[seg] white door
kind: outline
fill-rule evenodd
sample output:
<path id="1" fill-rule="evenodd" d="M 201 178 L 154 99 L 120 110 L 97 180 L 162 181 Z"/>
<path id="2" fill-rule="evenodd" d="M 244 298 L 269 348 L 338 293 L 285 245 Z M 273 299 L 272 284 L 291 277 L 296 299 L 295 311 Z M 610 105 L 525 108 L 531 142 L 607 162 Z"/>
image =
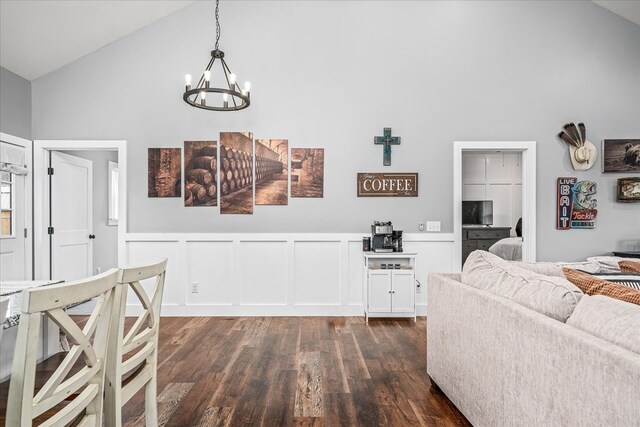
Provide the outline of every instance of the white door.
<path id="1" fill-rule="evenodd" d="M 93 265 L 92 220 L 92 162 L 75 156 L 52 151 L 50 164 L 53 171 L 49 193 L 51 210 L 50 222 L 51 254 L 51 279 L 58 279 L 69 281 L 88 277 L 92 275 Z"/>
<path id="2" fill-rule="evenodd" d="M 391 312 L 391 271 L 378 271 L 372 270 L 368 272 L 369 276 L 368 303 L 368 312 Z"/>
<path id="3" fill-rule="evenodd" d="M 414 271 L 401 271 L 393 271 L 392 290 L 393 290 L 392 297 L 392 307 L 394 313 L 414 312 L 415 308 L 415 288 Z"/>
<path id="4" fill-rule="evenodd" d="M 18 280 L 30 278 L 26 253 L 27 238 L 25 234 L 27 209 L 26 182 L 28 175 L 20 175 L 7 171 L 0 171 L 0 280 Z M 25 159 L 25 148 L 2 141 L 0 147 L 3 152 L 11 151 Z"/>

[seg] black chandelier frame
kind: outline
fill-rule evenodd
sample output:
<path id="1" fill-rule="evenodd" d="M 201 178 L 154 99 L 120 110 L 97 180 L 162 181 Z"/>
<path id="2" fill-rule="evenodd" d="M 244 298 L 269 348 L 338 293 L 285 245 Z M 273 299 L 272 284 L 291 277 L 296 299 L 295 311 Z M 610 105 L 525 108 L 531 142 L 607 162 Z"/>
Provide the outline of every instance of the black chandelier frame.
<path id="1" fill-rule="evenodd" d="M 237 111 L 249 107 L 250 103 L 250 90 L 241 90 L 236 82 L 231 82 L 230 78 L 231 72 L 224 58 L 225 54 L 218 48 L 220 36 L 219 13 L 219 0 L 216 0 L 215 19 L 216 17 L 216 41 L 214 50 L 211 53 L 211 59 L 200 78 L 197 85 L 193 88 L 189 83 L 185 87 L 185 91 L 183 95 L 183 100 L 188 104 L 197 108 L 213 111 Z M 219 60 L 225 80 L 227 84 L 227 88 L 210 87 L 212 72 L 211 71 L 217 59 Z M 222 106 L 216 105 L 207 105 L 205 93 L 212 93 L 225 94 L 229 96 L 231 103 L 225 99 Z M 206 72 L 210 72 L 209 81 L 205 77 Z"/>

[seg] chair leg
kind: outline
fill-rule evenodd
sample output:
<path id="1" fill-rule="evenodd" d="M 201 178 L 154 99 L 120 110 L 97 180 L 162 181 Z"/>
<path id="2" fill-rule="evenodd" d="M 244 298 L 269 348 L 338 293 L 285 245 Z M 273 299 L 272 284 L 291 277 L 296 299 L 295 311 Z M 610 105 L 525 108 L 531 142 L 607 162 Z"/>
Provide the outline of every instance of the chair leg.
<path id="1" fill-rule="evenodd" d="M 115 391 L 113 385 L 111 385 L 109 381 L 107 381 L 105 393 L 104 410 L 104 423 L 106 427 L 122 427 L 122 415 L 120 395 L 121 391 L 119 387 Z"/>
<path id="2" fill-rule="evenodd" d="M 157 379 L 155 371 L 153 375 L 145 387 L 145 421 L 146 427 L 158 427 L 157 393 Z"/>

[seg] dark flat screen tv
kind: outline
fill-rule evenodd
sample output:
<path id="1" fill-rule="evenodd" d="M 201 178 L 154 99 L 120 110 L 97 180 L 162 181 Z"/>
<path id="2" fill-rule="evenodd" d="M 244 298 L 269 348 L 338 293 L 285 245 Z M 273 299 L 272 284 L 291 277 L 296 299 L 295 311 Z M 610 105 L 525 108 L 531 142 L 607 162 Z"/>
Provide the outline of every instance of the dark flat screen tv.
<path id="1" fill-rule="evenodd" d="M 493 225 L 493 201 L 486 201 L 462 201 L 462 221 L 463 225 Z"/>

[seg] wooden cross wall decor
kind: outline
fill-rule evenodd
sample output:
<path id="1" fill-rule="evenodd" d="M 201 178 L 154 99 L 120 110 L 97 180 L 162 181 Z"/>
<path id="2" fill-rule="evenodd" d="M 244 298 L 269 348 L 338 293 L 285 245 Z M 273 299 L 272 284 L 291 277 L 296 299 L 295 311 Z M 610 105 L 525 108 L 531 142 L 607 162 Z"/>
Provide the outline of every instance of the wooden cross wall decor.
<path id="1" fill-rule="evenodd" d="M 385 134 L 382 136 L 378 136 L 374 137 L 374 144 L 379 145 L 383 145 L 383 166 L 391 166 L 391 145 L 400 145 L 401 141 L 401 137 L 392 137 L 392 128 L 384 128 L 383 133 Z"/>

